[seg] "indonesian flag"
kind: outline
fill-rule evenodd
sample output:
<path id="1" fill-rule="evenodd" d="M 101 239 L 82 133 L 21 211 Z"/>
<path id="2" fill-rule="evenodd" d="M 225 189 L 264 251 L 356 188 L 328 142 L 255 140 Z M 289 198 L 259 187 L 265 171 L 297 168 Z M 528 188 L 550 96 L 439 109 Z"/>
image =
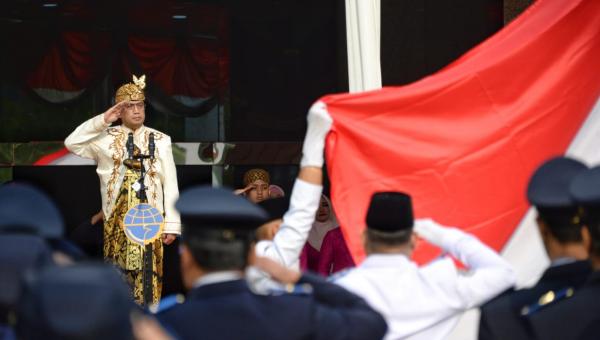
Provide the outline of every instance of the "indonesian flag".
<path id="1" fill-rule="evenodd" d="M 364 256 L 361 238 L 370 197 L 376 191 L 403 191 L 412 195 L 416 217 L 430 217 L 443 224 L 458 227 L 474 234 L 493 248 L 500 250 L 505 246 L 523 219 L 528 209 L 525 193 L 527 183 L 534 170 L 549 157 L 565 153 L 582 127 L 587 135 L 578 135 L 579 158 L 600 153 L 600 143 L 589 144 L 594 132 L 588 125 L 594 123 L 596 127 L 595 135 L 600 134 L 597 128 L 600 112 L 590 114 L 600 94 L 600 0 L 545 1 L 540 0 L 505 28 L 439 72 L 409 85 L 355 94 L 330 95 L 322 98 L 334 122 L 327 140 L 326 156 L 331 184 L 331 196 L 345 237 L 356 261 L 360 262 Z M 416 249 L 415 259 L 422 263 L 436 256 L 440 251 L 426 244 Z"/>

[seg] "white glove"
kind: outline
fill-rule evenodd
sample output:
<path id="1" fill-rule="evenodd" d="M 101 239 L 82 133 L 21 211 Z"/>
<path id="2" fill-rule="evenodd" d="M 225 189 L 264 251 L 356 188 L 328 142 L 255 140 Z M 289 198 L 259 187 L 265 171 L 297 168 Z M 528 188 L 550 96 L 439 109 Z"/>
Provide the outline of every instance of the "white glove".
<path id="1" fill-rule="evenodd" d="M 413 230 L 421 237 L 432 244 L 448 251 L 460 239 L 466 235 L 461 231 L 452 227 L 445 227 L 428 218 L 424 219 L 416 219 Z"/>
<path id="2" fill-rule="evenodd" d="M 331 127 L 333 121 L 327 111 L 326 106 L 323 102 L 319 101 L 312 105 L 309 111 L 307 119 L 308 124 L 306 134 L 303 145 L 302 154 L 302 158 L 300 164 L 301 167 L 309 166 L 322 167 L 324 162 L 324 155 L 325 139 Z"/>

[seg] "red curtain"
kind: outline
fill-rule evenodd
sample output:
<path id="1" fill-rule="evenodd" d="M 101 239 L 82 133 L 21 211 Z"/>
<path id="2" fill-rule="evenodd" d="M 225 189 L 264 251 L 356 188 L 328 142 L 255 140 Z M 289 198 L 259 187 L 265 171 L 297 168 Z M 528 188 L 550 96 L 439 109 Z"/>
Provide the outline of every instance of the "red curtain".
<path id="1" fill-rule="evenodd" d="M 540 0 L 509 25 L 441 71 L 418 82 L 402 87 L 391 87 L 365 93 L 334 95 L 323 98 L 334 121 L 327 143 L 327 159 L 332 199 L 353 256 L 360 262 L 364 255 L 360 239 L 370 197 L 376 191 L 398 190 L 412 194 L 416 217 L 431 217 L 444 224 L 459 227 L 472 232 L 496 249 L 501 249 L 526 211 L 525 189 L 529 178 L 537 166 L 551 155 L 563 154 L 600 94 L 600 2 L 595 0 L 556 1 Z M 439 252 L 429 245 L 419 245 L 414 258 L 421 263 L 432 259 Z"/>
<path id="2" fill-rule="evenodd" d="M 152 4 L 143 11 L 132 10 L 124 15 L 132 30 L 126 37 L 115 36 L 116 39 L 125 38 L 123 43 L 117 41 L 107 32 L 86 31 L 82 32 L 68 31 L 57 33 L 55 37 L 44 35 L 42 41 L 48 45 L 23 54 L 36 53 L 34 65 L 29 65 L 25 76 L 27 86 L 46 99 L 53 102 L 59 102 L 77 97 L 86 89 L 105 78 L 109 72 L 113 72 L 113 80 L 120 82 L 116 86 L 121 85 L 123 81 L 131 81 L 131 72 L 137 70 L 147 73 L 147 81 L 158 87 L 167 95 L 206 99 L 217 95 L 227 84 L 229 77 L 228 19 L 226 10 L 218 6 L 206 4 L 195 4 L 180 10 L 188 15 L 187 20 L 177 21 L 171 16 L 177 14 L 176 7 L 166 1 Z M 88 7 L 72 10 L 73 15 L 85 19 L 89 11 Z M 117 53 L 110 52 L 117 49 Z"/>
<path id="3" fill-rule="evenodd" d="M 221 57 L 219 53 L 223 51 L 219 43 L 216 39 L 192 39 L 178 40 L 167 38 L 157 38 L 129 37 L 129 49 L 139 63 L 144 73 L 168 95 L 178 95 L 199 98 L 207 98 L 215 95 L 215 91 L 222 87 L 227 78 L 226 70 L 222 70 L 219 61 Z"/>
<path id="4" fill-rule="evenodd" d="M 61 32 L 44 53 L 39 63 L 27 76 L 27 85 L 49 101 L 56 102 L 75 98 L 93 83 L 99 75 L 103 76 L 106 71 L 102 69 L 106 62 L 107 54 L 101 52 L 106 50 L 110 43 L 107 35 L 84 32 Z"/>
<path id="5" fill-rule="evenodd" d="M 173 20 L 172 15 L 181 14 L 166 2 L 150 4 L 150 8 L 143 12 L 131 12 L 128 21 L 135 27 L 145 27 L 149 29 L 159 27 L 163 28 L 166 32 L 179 32 L 173 36 L 141 35 L 129 35 L 128 40 L 128 49 L 149 79 L 168 95 L 173 96 L 184 96 L 192 98 L 208 98 L 213 96 L 227 84 L 229 77 L 228 32 L 227 28 L 228 22 L 227 11 L 222 7 L 206 4 L 198 4 L 184 10 L 187 16 L 185 20 Z"/>

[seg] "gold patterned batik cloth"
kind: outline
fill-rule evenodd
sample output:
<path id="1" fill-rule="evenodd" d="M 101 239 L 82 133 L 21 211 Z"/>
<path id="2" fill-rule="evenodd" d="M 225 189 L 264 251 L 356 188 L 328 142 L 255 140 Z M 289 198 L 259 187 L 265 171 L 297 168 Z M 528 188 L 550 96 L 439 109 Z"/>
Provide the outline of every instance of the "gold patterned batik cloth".
<path id="1" fill-rule="evenodd" d="M 140 173 L 132 169 L 127 169 L 112 213 L 109 219 L 104 223 L 104 241 L 103 252 L 105 261 L 114 265 L 120 270 L 132 290 L 133 296 L 136 302 L 141 305 L 143 304 L 143 257 L 145 247 L 130 241 L 125 234 L 124 229 L 123 219 L 129 209 L 140 203 L 140 202 L 131 186 L 139 179 Z M 153 286 L 153 303 L 158 303 L 161 296 L 163 269 L 162 271 L 163 253 L 163 249 L 161 239 L 159 238 L 153 242 L 153 276 L 152 280 Z"/>

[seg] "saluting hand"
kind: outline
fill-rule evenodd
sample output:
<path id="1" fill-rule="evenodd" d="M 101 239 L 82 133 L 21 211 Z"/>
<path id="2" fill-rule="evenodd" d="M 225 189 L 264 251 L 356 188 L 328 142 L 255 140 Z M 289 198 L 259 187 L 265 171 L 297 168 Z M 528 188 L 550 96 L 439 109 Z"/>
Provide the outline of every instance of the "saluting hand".
<path id="1" fill-rule="evenodd" d="M 443 249 L 464 235 L 461 231 L 460 233 L 457 228 L 453 227 L 443 226 L 429 218 L 415 219 L 413 230 L 416 234 L 430 243 Z"/>
<path id="2" fill-rule="evenodd" d="M 107 110 L 104 114 L 104 119 L 105 123 L 109 124 L 114 122 L 120 118 L 123 110 L 124 110 L 125 106 L 125 105 L 129 103 L 127 101 L 123 101 L 116 104 Z"/>
<path id="3" fill-rule="evenodd" d="M 251 184 L 246 187 L 242 189 L 236 189 L 234 192 L 235 195 L 242 195 L 254 188 L 254 185 Z"/>

